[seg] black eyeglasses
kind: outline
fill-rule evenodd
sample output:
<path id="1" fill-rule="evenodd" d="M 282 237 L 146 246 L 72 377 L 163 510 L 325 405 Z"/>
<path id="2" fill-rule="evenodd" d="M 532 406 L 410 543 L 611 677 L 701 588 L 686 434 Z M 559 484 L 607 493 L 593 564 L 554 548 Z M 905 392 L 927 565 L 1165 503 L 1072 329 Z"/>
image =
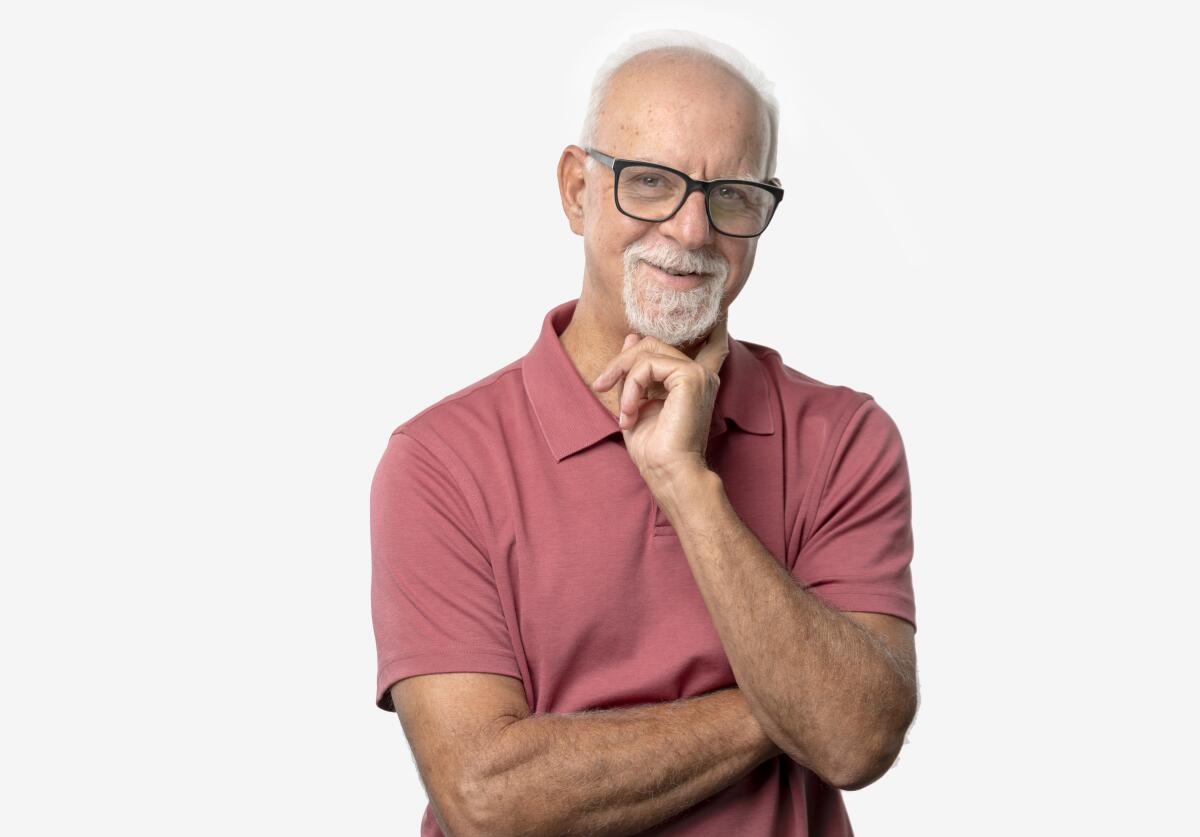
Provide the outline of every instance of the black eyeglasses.
<path id="1" fill-rule="evenodd" d="M 750 180 L 730 179 L 699 181 L 678 170 L 658 164 L 613 157 L 588 147 L 587 152 L 614 171 L 614 200 L 618 211 L 627 216 L 641 221 L 662 222 L 674 216 L 693 192 L 703 191 L 708 219 L 714 229 L 727 236 L 747 238 L 759 236 L 766 228 L 784 194 L 781 187 Z"/>

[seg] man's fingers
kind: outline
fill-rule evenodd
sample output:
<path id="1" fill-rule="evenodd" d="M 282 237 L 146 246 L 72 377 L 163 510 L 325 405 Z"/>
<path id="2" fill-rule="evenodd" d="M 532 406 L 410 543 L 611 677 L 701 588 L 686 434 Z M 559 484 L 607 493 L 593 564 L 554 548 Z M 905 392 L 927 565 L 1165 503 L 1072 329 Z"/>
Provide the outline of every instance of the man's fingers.
<path id="1" fill-rule="evenodd" d="M 665 389 L 664 380 L 692 363 L 687 359 L 682 360 L 669 356 L 647 353 L 640 356 L 626 375 L 619 403 L 621 412 L 634 416 L 643 398 L 647 398 L 649 389 L 659 383 Z"/>
<path id="2" fill-rule="evenodd" d="M 637 333 L 626 334 L 621 351 L 609 363 L 591 385 L 593 390 L 599 392 L 606 391 L 639 362 L 642 357 L 649 356 L 672 360 L 682 363 L 694 362 L 681 352 L 652 338 L 642 338 Z M 726 326 L 727 318 L 722 318 L 715 326 L 705 344 L 694 359 L 715 376 L 729 352 Z"/>

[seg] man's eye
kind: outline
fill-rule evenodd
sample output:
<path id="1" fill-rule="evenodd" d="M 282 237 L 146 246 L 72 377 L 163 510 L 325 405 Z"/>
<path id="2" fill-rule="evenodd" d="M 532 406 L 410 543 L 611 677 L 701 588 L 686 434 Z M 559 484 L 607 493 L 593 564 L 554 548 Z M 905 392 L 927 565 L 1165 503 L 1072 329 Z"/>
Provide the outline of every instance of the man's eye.
<path id="1" fill-rule="evenodd" d="M 656 187 L 661 185 L 661 178 L 655 175 L 642 175 L 640 178 L 640 185 L 648 187 Z"/>
<path id="2" fill-rule="evenodd" d="M 743 200 L 745 196 L 741 191 L 731 187 L 726 186 L 719 189 L 719 198 L 724 201 L 739 201 Z"/>

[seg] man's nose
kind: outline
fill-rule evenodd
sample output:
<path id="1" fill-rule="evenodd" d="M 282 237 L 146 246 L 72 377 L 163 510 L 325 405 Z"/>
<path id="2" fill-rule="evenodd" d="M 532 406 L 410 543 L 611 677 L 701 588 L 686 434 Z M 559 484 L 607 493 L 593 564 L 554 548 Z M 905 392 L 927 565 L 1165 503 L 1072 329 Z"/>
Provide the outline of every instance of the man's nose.
<path id="1" fill-rule="evenodd" d="M 703 192 L 696 191 L 689 196 L 673 217 L 659 224 L 661 234 L 673 239 L 683 249 L 692 250 L 711 243 L 715 233 L 708 221 Z"/>

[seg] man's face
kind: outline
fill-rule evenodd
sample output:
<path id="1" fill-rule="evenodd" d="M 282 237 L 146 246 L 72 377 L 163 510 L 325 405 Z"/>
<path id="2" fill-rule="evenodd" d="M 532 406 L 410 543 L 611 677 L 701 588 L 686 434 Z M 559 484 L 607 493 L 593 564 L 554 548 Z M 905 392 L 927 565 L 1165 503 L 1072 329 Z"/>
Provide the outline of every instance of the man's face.
<path id="1" fill-rule="evenodd" d="M 717 233 L 709 224 L 702 192 L 693 192 L 672 219 L 656 223 L 637 220 L 620 213 L 614 204 L 612 170 L 596 160 L 586 173 L 586 210 L 583 227 L 588 279 L 613 307 L 623 308 L 629 329 L 681 348 L 706 336 L 739 293 L 752 269 L 757 239 L 737 238 Z M 613 156 L 668 165 L 702 181 L 725 177 L 764 180 L 769 138 L 768 119 L 752 89 L 723 69 L 689 55 L 652 53 L 638 57 L 621 69 L 614 78 L 597 123 L 596 149 Z"/>

